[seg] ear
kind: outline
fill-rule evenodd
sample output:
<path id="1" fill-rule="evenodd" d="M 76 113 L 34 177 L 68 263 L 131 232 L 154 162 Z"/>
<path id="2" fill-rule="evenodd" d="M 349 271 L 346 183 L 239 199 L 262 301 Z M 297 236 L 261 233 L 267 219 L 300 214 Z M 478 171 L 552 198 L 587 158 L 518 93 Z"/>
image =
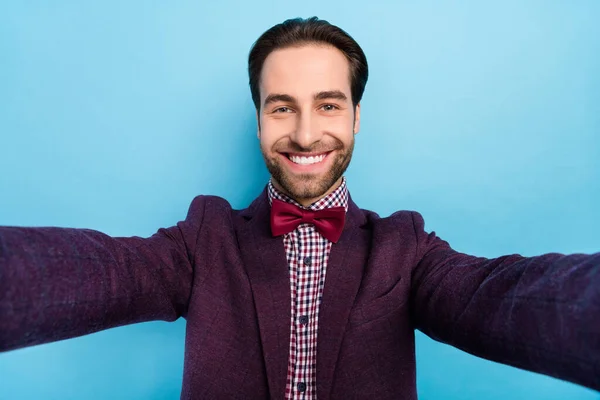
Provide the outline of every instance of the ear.
<path id="1" fill-rule="evenodd" d="M 356 105 L 354 115 L 354 134 L 356 134 L 359 132 L 360 128 L 360 103 Z"/>
<path id="2" fill-rule="evenodd" d="M 257 137 L 260 141 L 261 132 L 260 119 L 260 112 L 257 108 L 256 110 L 256 114 L 257 128 Z"/>

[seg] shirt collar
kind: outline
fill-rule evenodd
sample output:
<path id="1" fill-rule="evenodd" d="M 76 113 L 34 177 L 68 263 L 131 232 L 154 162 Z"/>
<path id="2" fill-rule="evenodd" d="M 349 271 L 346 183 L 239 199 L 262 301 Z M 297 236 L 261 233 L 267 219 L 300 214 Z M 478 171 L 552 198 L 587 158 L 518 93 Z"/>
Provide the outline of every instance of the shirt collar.
<path id="1" fill-rule="evenodd" d="M 301 208 L 309 209 L 314 211 L 329 208 L 341 206 L 348 212 L 348 191 L 345 177 L 342 177 L 342 182 L 332 193 L 318 200 L 306 207 L 303 206 L 290 197 L 276 189 L 272 183 L 272 179 L 269 180 L 268 187 L 268 196 L 269 204 L 271 204 L 273 198 L 289 203 L 293 204 Z"/>

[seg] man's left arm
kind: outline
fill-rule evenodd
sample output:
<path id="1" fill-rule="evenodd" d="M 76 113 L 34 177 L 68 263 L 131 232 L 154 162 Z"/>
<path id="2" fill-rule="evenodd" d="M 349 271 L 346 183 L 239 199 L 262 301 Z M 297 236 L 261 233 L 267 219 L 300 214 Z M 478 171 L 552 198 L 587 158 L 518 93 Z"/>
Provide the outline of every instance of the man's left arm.
<path id="1" fill-rule="evenodd" d="M 513 255 L 490 259 L 470 256 L 453 251 L 449 245 L 434 234 L 425 232 L 423 218 L 417 213 L 412 213 L 417 241 L 418 259 L 412 274 L 411 296 L 413 317 L 417 328 L 436 340 L 449 344 L 480 357 L 577 383 L 600 391 L 600 254 L 548 254 L 529 258 Z"/>

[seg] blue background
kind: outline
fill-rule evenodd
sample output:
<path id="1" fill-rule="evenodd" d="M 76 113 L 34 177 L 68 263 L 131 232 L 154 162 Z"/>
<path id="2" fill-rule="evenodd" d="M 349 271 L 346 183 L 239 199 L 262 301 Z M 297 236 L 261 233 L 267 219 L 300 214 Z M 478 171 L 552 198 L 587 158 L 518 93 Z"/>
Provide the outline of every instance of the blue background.
<path id="1" fill-rule="evenodd" d="M 362 124 L 353 161 L 347 175 L 352 196 L 359 205 L 385 215 L 403 208 L 422 212 L 428 226 L 460 251 L 488 257 L 511 253 L 535 255 L 547 252 L 594 252 L 600 250 L 600 17 L 600 1 L 521 1 L 445 3 L 347 0 L 343 2 L 219 1 L 113 1 L 93 2 L 57 1 L 0 1 L 0 225 L 91 227 L 115 236 L 148 235 L 183 218 L 194 195 L 213 194 L 225 197 L 236 207 L 245 207 L 260 191 L 268 178 L 259 152 L 253 108 L 247 84 L 246 57 L 251 44 L 265 29 L 289 17 L 318 15 L 350 32 L 365 49 L 372 74 L 362 103 Z M 119 328 L 68 341 L 0 354 L 0 399 L 178 399 L 181 383 L 185 322 L 169 323 L 156 322 Z M 418 334 L 418 383 L 420 399 L 600 399 L 600 394 L 571 384 L 478 359 Z"/>

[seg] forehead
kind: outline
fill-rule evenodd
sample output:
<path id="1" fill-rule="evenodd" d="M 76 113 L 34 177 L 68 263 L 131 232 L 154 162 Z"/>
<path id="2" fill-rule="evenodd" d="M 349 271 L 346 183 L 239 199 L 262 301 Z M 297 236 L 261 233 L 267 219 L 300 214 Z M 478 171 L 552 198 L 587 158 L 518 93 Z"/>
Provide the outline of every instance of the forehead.
<path id="1" fill-rule="evenodd" d="M 320 91 L 333 90 L 339 90 L 343 92 L 350 98 L 350 69 L 348 60 L 343 53 L 333 46 L 325 45 L 315 45 L 311 44 L 300 47 L 294 47 L 275 50 L 267 57 L 263 66 L 260 83 L 261 95 L 262 100 L 270 93 L 285 93 L 301 98 Z"/>

